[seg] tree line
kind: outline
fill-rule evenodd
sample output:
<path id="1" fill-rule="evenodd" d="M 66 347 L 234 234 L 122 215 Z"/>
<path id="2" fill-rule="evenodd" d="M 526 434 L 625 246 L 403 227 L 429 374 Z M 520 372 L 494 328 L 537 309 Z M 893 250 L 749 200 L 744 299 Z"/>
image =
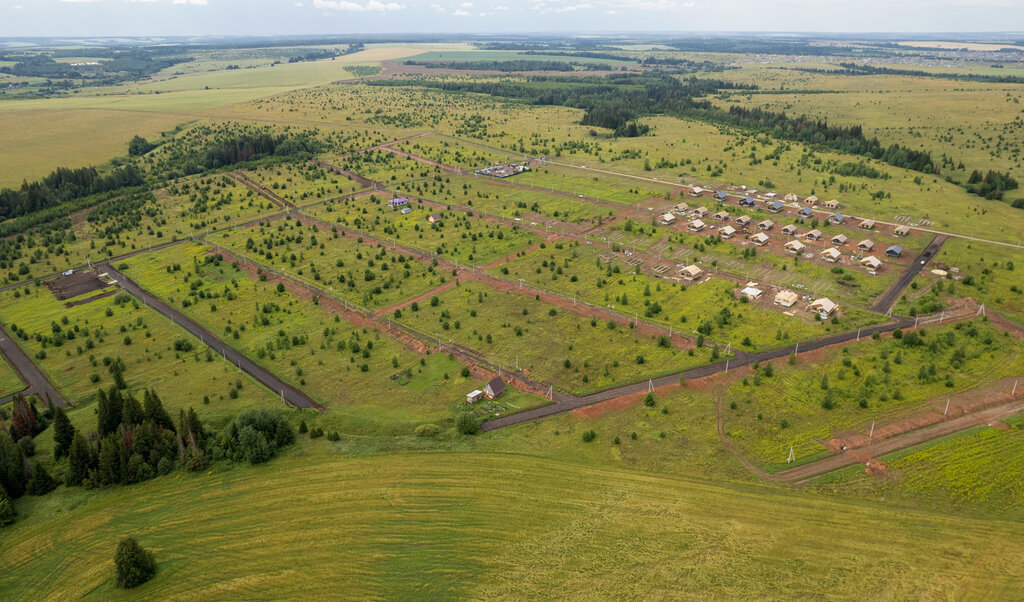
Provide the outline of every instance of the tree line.
<path id="1" fill-rule="evenodd" d="M 101 175 L 94 166 L 75 169 L 61 167 L 39 180 L 31 182 L 26 181 L 17 189 L 8 188 L 0 189 L 0 221 L 29 214 L 44 209 L 93 195 L 120 189 L 142 185 L 145 181 L 142 172 L 133 164 L 114 169 L 109 175 Z"/>
<path id="2" fill-rule="evenodd" d="M 893 75 L 982 82 L 989 83 L 1024 83 L 1024 77 L 1008 75 L 989 75 L 970 73 L 937 72 L 920 70 L 899 69 L 886 67 L 864 65 L 850 62 L 842 62 L 839 69 L 803 68 L 791 68 L 796 71 L 834 75 L 856 76 L 875 75 Z"/>

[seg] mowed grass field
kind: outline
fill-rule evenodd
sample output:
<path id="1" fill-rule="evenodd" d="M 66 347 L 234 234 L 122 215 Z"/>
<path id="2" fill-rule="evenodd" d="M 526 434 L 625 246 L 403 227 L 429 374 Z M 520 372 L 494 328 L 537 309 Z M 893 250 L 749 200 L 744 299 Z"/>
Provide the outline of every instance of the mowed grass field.
<path id="1" fill-rule="evenodd" d="M 323 456 L 308 448 L 258 468 L 242 467 L 196 476 L 176 475 L 109 491 L 60 490 L 43 498 L 18 502 L 22 520 L 0 533 L 0 588 L 13 598 L 88 597 L 107 599 L 189 598 L 199 590 L 212 597 L 261 598 L 284 592 L 303 598 L 331 597 L 344 590 L 351 597 L 396 598 L 591 598 L 597 593 L 613 598 L 706 597 L 710 590 L 725 598 L 1012 598 L 1023 584 L 1017 568 L 1024 556 L 1024 527 L 1012 521 L 961 519 L 874 503 L 844 501 L 763 487 L 730 487 L 508 454 L 397 454 L 357 458 Z M 113 588 L 113 554 L 119 538 L 130 535 L 154 553 L 159 568 L 154 580 L 128 593 Z"/>

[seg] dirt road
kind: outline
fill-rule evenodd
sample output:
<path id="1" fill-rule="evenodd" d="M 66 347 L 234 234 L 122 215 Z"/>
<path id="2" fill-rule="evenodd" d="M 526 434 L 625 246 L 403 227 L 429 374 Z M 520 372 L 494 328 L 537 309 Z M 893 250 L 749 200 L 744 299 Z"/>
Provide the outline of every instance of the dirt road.
<path id="1" fill-rule="evenodd" d="M 56 406 L 67 407 L 67 403 L 42 371 L 35 365 L 24 351 L 11 337 L 7 330 L 0 326 L 0 352 L 18 375 L 22 381 L 28 385 L 21 393 L 25 395 L 36 395 L 45 404 L 49 402 Z M 13 394 L 0 399 L 0 404 L 10 401 Z"/>

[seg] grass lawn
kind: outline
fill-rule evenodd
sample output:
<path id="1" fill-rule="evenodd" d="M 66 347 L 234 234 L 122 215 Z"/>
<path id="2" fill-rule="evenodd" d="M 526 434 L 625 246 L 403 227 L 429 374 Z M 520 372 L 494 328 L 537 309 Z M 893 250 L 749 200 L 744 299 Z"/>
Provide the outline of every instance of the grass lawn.
<path id="1" fill-rule="evenodd" d="M 327 407 L 326 425 L 353 434 L 408 434 L 420 423 L 451 421 L 453 410 L 477 384 L 472 378 L 461 376 L 462 364 L 442 354 L 423 357 L 373 328 L 356 326 L 329 309 L 255 277 L 207 255 L 206 246 L 177 246 L 130 259 L 127 273 L 142 286 L 178 308 L 232 345 Z"/>
<path id="2" fill-rule="evenodd" d="M 792 445 L 798 462 L 813 459 L 827 452 L 821 443 L 842 432 L 866 432 L 874 420 L 882 425 L 932 409 L 923 402 L 961 391 L 987 385 L 1002 377 L 1020 375 L 1024 369 L 1021 343 L 1007 336 L 986 322 L 980 320 L 927 329 L 921 346 L 909 346 L 910 334 L 899 340 L 888 337 L 849 344 L 840 351 L 830 351 L 822 361 L 792 366 L 777 361 L 773 376 L 767 377 L 763 368 L 754 376 L 732 383 L 727 392 L 726 427 L 729 437 L 750 460 L 769 471 L 781 470 L 787 467 L 785 460 Z M 828 398 L 835 404 L 831 409 L 826 407 Z"/>
<path id="3" fill-rule="evenodd" d="M 192 475 L 178 473 L 133 486 L 91 491 L 61 488 L 43 498 L 19 500 L 20 521 L 2 531 L 0 588 L 13 598 L 84 597 L 127 599 L 190 597 L 200 590 L 216 597 L 255 598 L 282 592 L 305 598 L 330 597 L 340 590 L 357 597 L 545 598 L 557 590 L 559 597 L 590 597 L 598 591 L 616 598 L 646 598 L 666 593 L 701 598 L 709 591 L 726 591 L 729 598 L 815 597 L 825 590 L 835 597 L 892 598 L 908 594 L 929 598 L 1010 598 L 1023 584 L 1016 568 L 1024 557 L 1024 528 L 1017 522 L 958 518 L 867 502 L 851 502 L 762 487 L 731 487 L 518 455 L 475 453 L 450 454 L 422 453 L 339 459 L 312 451 L 276 459 L 271 464 Z M 159 569 L 154 580 L 128 593 L 113 588 L 113 554 L 119 538 L 131 535 L 154 554 Z"/>
<path id="4" fill-rule="evenodd" d="M 694 356 L 683 350 L 658 344 L 654 337 L 638 336 L 624 326 L 611 328 L 603 321 L 586 319 L 571 311 L 510 291 L 500 291 L 483 283 L 465 282 L 438 295 L 436 306 L 433 301 L 420 303 L 401 312 L 401 320 L 419 331 L 478 350 L 490 361 L 508 367 L 518 365 L 534 378 L 570 392 L 584 392 L 637 381 L 658 375 L 684 370 L 710 361 L 710 350 L 706 347 L 695 351 Z"/>

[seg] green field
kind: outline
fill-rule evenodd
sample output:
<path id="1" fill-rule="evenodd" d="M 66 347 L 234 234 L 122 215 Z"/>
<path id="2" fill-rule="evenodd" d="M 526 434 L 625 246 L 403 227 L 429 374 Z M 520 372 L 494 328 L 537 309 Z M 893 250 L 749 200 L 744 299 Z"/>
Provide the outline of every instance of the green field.
<path id="1" fill-rule="evenodd" d="M 351 434 L 409 434 L 419 423 L 450 421 L 453 409 L 475 385 L 471 377 L 461 377 L 461 363 L 442 355 L 422 356 L 370 326 L 358 326 L 340 317 L 339 308 L 314 303 L 308 296 L 301 298 L 226 263 L 207 261 L 207 247 L 181 245 L 129 259 L 127 274 L 146 289 L 170 303 L 291 384 L 299 388 L 329 410 L 324 418 L 330 425 Z"/>
<path id="2" fill-rule="evenodd" d="M 731 598 L 818 597 L 822 591 L 871 598 L 915 597 L 938 598 L 1012 597 L 1023 585 L 1015 568 L 1023 556 L 1020 523 L 944 516 L 874 503 L 852 502 L 762 487 L 739 488 L 507 454 L 397 454 L 360 458 L 325 457 L 319 441 L 265 467 L 241 467 L 200 476 L 175 475 L 107 492 L 66 490 L 17 505 L 27 516 L 2 533 L 0 589 L 17 598 L 92 596 L 107 598 L 190 597 L 201 589 L 214 596 L 253 598 L 284 590 L 301 597 L 329 597 L 341 589 L 360 597 L 553 597 L 591 597 L 597 592 L 615 597 L 685 596 L 704 597 L 712 590 Z M 118 538 L 131 534 L 155 554 L 159 570 L 154 580 L 127 594 L 113 589 L 113 552 Z M 219 553 L 196 554 L 197 548 L 214 545 Z"/>
<path id="3" fill-rule="evenodd" d="M 424 302 L 401 311 L 401 320 L 411 326 L 445 341 L 449 340 L 481 352 L 490 362 L 510 368 L 517 365 L 532 377 L 566 391 L 581 392 L 603 389 L 613 385 L 639 381 L 653 376 L 685 370 L 709 362 L 710 352 L 706 346 L 692 353 L 661 344 L 653 336 L 637 335 L 627 326 L 628 320 L 620 320 L 613 329 L 607 321 L 583 318 L 572 311 L 511 291 L 501 291 L 483 283 L 465 282 L 436 296 L 437 302 Z"/>
<path id="4" fill-rule="evenodd" d="M 0 396 L 6 396 L 19 391 L 23 389 L 25 385 L 17 374 L 7 362 L 5 358 L 0 357 Z"/>
<path id="5" fill-rule="evenodd" d="M 791 366 L 778 361 L 770 378 L 762 370 L 718 393 L 721 403 L 726 403 L 726 433 L 745 456 L 766 470 L 777 471 L 788 467 L 785 461 L 791 446 L 798 462 L 816 459 L 827 452 L 821 443 L 840 433 L 866 433 L 875 420 L 880 426 L 906 417 L 941 409 L 947 398 L 965 390 L 989 386 L 1000 377 L 1024 375 L 1024 361 L 1019 340 L 1010 337 L 981 320 L 928 329 L 921 345 L 908 345 L 907 334 L 902 341 L 890 338 L 852 343 L 812 364 Z M 834 405 L 826 408 L 829 398 Z"/>

